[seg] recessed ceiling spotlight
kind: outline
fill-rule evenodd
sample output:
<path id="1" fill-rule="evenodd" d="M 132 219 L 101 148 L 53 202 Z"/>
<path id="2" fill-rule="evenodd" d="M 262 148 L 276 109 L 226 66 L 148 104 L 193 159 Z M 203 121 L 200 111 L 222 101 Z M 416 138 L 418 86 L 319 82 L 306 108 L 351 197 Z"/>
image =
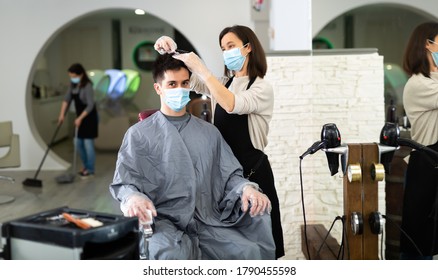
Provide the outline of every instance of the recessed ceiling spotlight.
<path id="1" fill-rule="evenodd" d="M 145 15 L 146 13 L 144 10 L 140 9 L 135 9 L 135 14 L 138 15 Z"/>

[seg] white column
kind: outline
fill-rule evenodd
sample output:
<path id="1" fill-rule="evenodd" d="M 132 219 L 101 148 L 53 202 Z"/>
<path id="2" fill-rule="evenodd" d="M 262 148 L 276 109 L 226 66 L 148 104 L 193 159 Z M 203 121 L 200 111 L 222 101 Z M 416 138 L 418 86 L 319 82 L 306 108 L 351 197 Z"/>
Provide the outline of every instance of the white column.
<path id="1" fill-rule="evenodd" d="M 296 0 L 292 1 L 288 0 L 271 0 L 270 7 L 270 49 L 276 51 L 299 50 L 311 50 L 312 46 L 312 32 L 311 11 L 311 0 Z"/>

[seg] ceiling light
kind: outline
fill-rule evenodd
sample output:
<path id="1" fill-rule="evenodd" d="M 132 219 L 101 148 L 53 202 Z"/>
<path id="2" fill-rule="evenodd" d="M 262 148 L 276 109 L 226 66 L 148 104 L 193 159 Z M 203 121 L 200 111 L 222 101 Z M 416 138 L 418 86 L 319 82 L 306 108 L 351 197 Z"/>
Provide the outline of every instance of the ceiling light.
<path id="1" fill-rule="evenodd" d="M 145 15 L 146 13 L 144 10 L 140 9 L 136 9 L 135 12 L 136 15 Z"/>

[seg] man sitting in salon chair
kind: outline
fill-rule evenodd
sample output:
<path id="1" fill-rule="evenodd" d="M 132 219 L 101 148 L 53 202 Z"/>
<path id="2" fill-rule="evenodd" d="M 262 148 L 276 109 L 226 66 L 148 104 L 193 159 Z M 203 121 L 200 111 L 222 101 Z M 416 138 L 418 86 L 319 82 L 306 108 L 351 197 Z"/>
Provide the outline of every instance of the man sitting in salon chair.
<path id="1" fill-rule="evenodd" d="M 119 151 L 114 178 L 110 188 L 111 195 L 121 203 L 121 208 L 125 216 L 138 216 L 140 223 L 145 223 L 148 219 L 147 211 L 151 211 L 154 218 L 154 233 L 149 242 L 149 259 L 275 259 L 275 247 L 272 235 L 270 215 L 270 202 L 267 196 L 258 191 L 258 185 L 243 178 L 242 168 L 230 149 L 215 126 L 187 113 L 184 106 L 189 102 L 190 82 L 190 72 L 184 63 L 166 54 L 158 57 L 153 68 L 154 87 L 161 100 L 161 107 L 159 111 L 131 127 L 126 133 Z"/>

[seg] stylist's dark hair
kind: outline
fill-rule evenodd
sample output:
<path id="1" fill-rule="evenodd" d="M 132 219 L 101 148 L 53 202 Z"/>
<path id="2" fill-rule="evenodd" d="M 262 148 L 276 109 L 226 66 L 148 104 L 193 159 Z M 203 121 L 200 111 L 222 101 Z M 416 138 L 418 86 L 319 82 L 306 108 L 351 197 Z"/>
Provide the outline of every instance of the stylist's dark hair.
<path id="1" fill-rule="evenodd" d="M 152 69 L 152 73 L 153 79 L 154 81 L 159 83 L 164 79 L 164 75 L 167 70 L 176 70 L 176 71 L 182 68 L 186 68 L 189 73 L 189 77 L 191 76 L 191 72 L 188 68 L 183 61 L 173 58 L 173 54 L 164 54 L 162 55 L 158 55 L 157 59 L 154 61 Z"/>
<path id="2" fill-rule="evenodd" d="M 254 78 L 259 77 L 263 78 L 267 71 L 267 65 L 266 56 L 263 48 L 260 42 L 254 32 L 249 28 L 245 26 L 238 25 L 234 25 L 234 26 L 223 29 L 219 36 L 219 45 L 221 45 L 221 40 L 227 33 L 232 32 L 242 41 L 244 45 L 248 43 L 251 45 L 251 51 L 248 55 L 249 60 L 248 65 L 248 75 L 250 79 Z M 230 76 L 230 72 L 225 65 L 224 72 L 224 76 Z"/>
<path id="3" fill-rule="evenodd" d="M 403 69 L 410 75 L 422 73 L 426 77 L 430 77 L 430 64 L 428 58 L 427 58 L 429 50 L 425 47 L 429 40 L 433 41 L 438 34 L 438 22 L 426 22 L 417 26 L 412 33 L 407 45 L 404 55 L 403 64 Z"/>
<path id="4" fill-rule="evenodd" d="M 84 67 L 79 63 L 74 63 L 68 68 L 68 72 L 71 73 L 73 73 L 77 75 L 82 75 L 81 81 L 80 81 L 79 85 L 80 87 L 84 87 L 88 82 L 92 84 L 92 82 L 89 78 L 86 72 Z"/>

